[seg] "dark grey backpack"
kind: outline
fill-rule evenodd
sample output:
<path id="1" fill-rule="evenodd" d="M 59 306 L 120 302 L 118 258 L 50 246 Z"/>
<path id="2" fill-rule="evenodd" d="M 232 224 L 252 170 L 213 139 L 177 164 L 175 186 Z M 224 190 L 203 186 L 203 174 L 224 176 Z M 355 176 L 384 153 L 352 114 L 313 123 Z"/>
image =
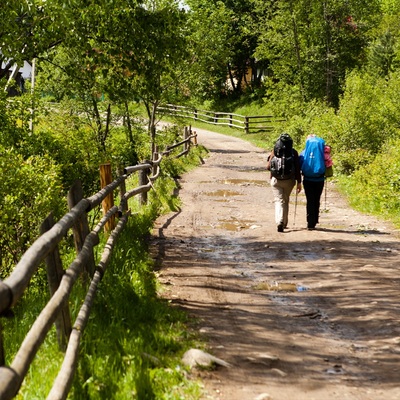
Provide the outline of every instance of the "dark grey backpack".
<path id="1" fill-rule="evenodd" d="M 281 134 L 274 147 L 274 154 L 270 162 L 270 168 L 272 176 L 278 179 L 293 179 L 295 175 L 295 165 L 294 160 L 293 141 L 289 134 L 283 133 L 285 134 Z"/>

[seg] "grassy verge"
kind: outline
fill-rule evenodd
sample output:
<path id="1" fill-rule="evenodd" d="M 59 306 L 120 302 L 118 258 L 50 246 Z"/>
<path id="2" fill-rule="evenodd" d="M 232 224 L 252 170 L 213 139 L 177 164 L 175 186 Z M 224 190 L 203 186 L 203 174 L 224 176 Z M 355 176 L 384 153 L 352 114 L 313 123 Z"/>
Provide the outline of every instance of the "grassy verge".
<path id="1" fill-rule="evenodd" d="M 192 120 L 194 119 L 185 119 L 184 121 L 186 125 L 192 125 L 192 130 L 196 131 L 196 128 L 207 130 L 243 139 L 259 147 L 267 150 L 273 148 L 273 145 L 279 135 L 282 131 L 282 124 L 276 123 L 273 131 L 262 131 L 246 133 L 241 129 L 236 128 L 232 128 L 228 126 L 210 124 Z M 170 122 L 177 122 L 171 119 Z M 182 120 L 179 121 L 181 124 Z"/>
<path id="2" fill-rule="evenodd" d="M 98 294 L 91 321 L 86 332 L 78 372 L 74 384 L 72 398 L 77 399 L 195 399 L 199 397 L 199 388 L 197 384 L 188 380 L 179 362 L 184 351 L 195 344 L 196 339 L 186 327 L 187 318 L 185 314 L 171 307 L 157 296 L 157 280 L 153 270 L 152 261 L 149 257 L 146 244 L 146 238 L 151 228 L 153 218 L 151 210 L 147 215 L 138 215 L 132 220 L 120 239 L 109 270 L 105 276 Z"/>
<path id="3" fill-rule="evenodd" d="M 94 302 L 90 319 L 82 338 L 78 368 L 69 399 L 200 399 L 201 387 L 198 382 L 190 380 L 187 371 L 180 361 L 183 354 L 188 348 L 203 346 L 196 336 L 187 326 L 188 318 L 186 314 L 173 307 L 159 296 L 159 288 L 148 246 L 149 240 L 155 218 L 162 213 L 177 209 L 180 200 L 175 196 L 177 182 L 176 177 L 198 165 L 205 150 L 200 146 L 191 151 L 189 156 L 175 160 L 167 159 L 162 167 L 162 178 L 156 181 L 154 191 L 149 192 L 149 204 L 138 211 L 136 199 L 129 206 L 136 212 L 119 238 L 109 266 L 102 280 Z M 27 332 L 48 299 L 45 271 L 41 270 L 37 275 L 35 283 L 15 309 L 15 318 L 3 320 L 6 353 L 7 357 L 6 364 L 10 364 Z M 63 353 L 59 351 L 54 327 L 40 349 L 16 398 L 33 400 L 46 398 L 62 362 Z M 73 322 L 82 303 L 87 286 L 80 281 L 69 301 Z M 67 254 L 66 259 L 73 257 Z"/>

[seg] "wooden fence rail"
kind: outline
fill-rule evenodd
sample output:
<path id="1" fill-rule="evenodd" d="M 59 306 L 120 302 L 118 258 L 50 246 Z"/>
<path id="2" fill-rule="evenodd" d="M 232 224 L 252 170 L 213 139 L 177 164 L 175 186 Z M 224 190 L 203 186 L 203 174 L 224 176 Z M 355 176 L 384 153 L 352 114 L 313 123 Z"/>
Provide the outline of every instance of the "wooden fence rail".
<path id="1" fill-rule="evenodd" d="M 55 223 L 51 214 L 41 226 L 41 235 L 23 255 L 9 277 L 0 282 L 0 315 L 4 316 L 12 312 L 12 308 L 19 301 L 41 263 L 45 260 L 47 268 L 51 298 L 40 313 L 27 334 L 10 365 L 5 366 L 2 333 L 0 328 L 0 341 L 2 361 L 0 359 L 0 400 L 8 400 L 16 396 L 35 356 L 52 326 L 55 323 L 60 348 L 66 351 L 62 366 L 47 398 L 49 400 L 66 399 L 70 389 L 77 364 L 81 335 L 88 321 L 91 308 L 96 291 L 109 263 L 117 239 L 132 213 L 128 208 L 128 199 L 138 195 L 144 196 L 152 187 L 154 182 L 160 175 L 160 165 L 163 157 L 171 155 L 173 149 L 183 145 L 184 150 L 175 157 L 179 157 L 188 152 L 192 142 L 196 143 L 196 133 L 192 134 L 191 128 L 185 128 L 184 140 L 169 146 L 161 154 L 155 153 L 152 161 L 126 167 L 118 178 L 104 186 L 99 192 L 88 198 L 82 198 L 82 191 L 79 184 L 73 186 L 67 198 L 71 210 Z M 68 301 L 74 285 L 80 276 L 91 280 L 86 297 L 73 326 L 71 325 Z M 77 252 L 76 257 L 67 269 L 63 269 L 57 246 L 72 228 Z M 100 242 L 100 235 L 110 221 L 119 218 L 117 225 L 113 226 L 97 266 L 90 267 L 94 261 L 94 249 Z M 87 227 L 87 213 L 103 203 L 103 216 L 91 232 Z M 148 182 L 126 192 L 125 180 L 135 171 L 142 175 L 140 182 Z M 104 209 L 104 200 L 118 189 L 120 193 L 120 203 L 118 207 L 113 205 L 108 209 Z M 141 198 L 141 204 L 145 203 Z"/>
<path id="2" fill-rule="evenodd" d="M 201 110 L 195 108 L 170 104 L 166 104 L 158 108 L 158 112 L 175 117 L 188 118 L 193 120 L 215 125 L 228 126 L 232 128 L 243 129 L 245 133 L 265 131 L 266 132 L 273 131 L 276 123 L 284 121 L 281 119 L 275 118 L 271 115 L 255 116 L 244 116 L 239 114 Z"/>

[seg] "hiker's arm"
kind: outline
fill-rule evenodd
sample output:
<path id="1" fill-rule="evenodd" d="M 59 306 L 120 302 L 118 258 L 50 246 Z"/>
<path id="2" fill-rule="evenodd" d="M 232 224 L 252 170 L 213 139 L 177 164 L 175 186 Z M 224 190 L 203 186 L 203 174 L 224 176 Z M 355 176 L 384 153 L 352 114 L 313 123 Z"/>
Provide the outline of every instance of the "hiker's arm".
<path id="1" fill-rule="evenodd" d="M 266 168 L 269 172 L 270 170 L 270 168 L 271 160 L 273 156 L 273 152 L 271 152 L 268 157 L 267 160 Z"/>

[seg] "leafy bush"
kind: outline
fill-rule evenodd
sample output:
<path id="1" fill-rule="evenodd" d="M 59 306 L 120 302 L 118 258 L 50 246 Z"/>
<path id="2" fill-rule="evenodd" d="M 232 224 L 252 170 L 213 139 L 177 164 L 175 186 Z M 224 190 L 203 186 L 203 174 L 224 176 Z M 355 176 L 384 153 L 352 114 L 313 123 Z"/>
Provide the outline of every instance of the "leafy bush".
<path id="1" fill-rule="evenodd" d="M 0 240 L 1 268 L 0 274 L 3 279 L 23 253 L 38 236 L 40 225 L 50 212 L 60 215 L 61 211 L 65 205 L 62 194 L 59 169 L 52 160 L 47 157 L 33 156 L 25 159 L 13 149 L 6 149 L 0 145 L 0 174 L 2 178 L 0 182 L 0 229 L 1 233 Z"/>
<path id="2" fill-rule="evenodd" d="M 400 226 L 400 139 L 391 139 L 386 141 L 382 148 L 384 150 L 377 154 L 375 158 L 367 165 L 360 168 L 345 182 L 341 184 L 345 187 L 350 199 L 352 205 L 365 212 L 383 216 L 393 221 Z"/>
<path id="3" fill-rule="evenodd" d="M 0 91 L 0 143 L 7 147 L 13 147 L 17 149 L 22 149 L 24 140 L 29 133 L 29 123 L 31 115 L 28 111 L 30 98 L 29 96 L 16 98 L 11 101 L 7 101 L 4 93 Z"/>

